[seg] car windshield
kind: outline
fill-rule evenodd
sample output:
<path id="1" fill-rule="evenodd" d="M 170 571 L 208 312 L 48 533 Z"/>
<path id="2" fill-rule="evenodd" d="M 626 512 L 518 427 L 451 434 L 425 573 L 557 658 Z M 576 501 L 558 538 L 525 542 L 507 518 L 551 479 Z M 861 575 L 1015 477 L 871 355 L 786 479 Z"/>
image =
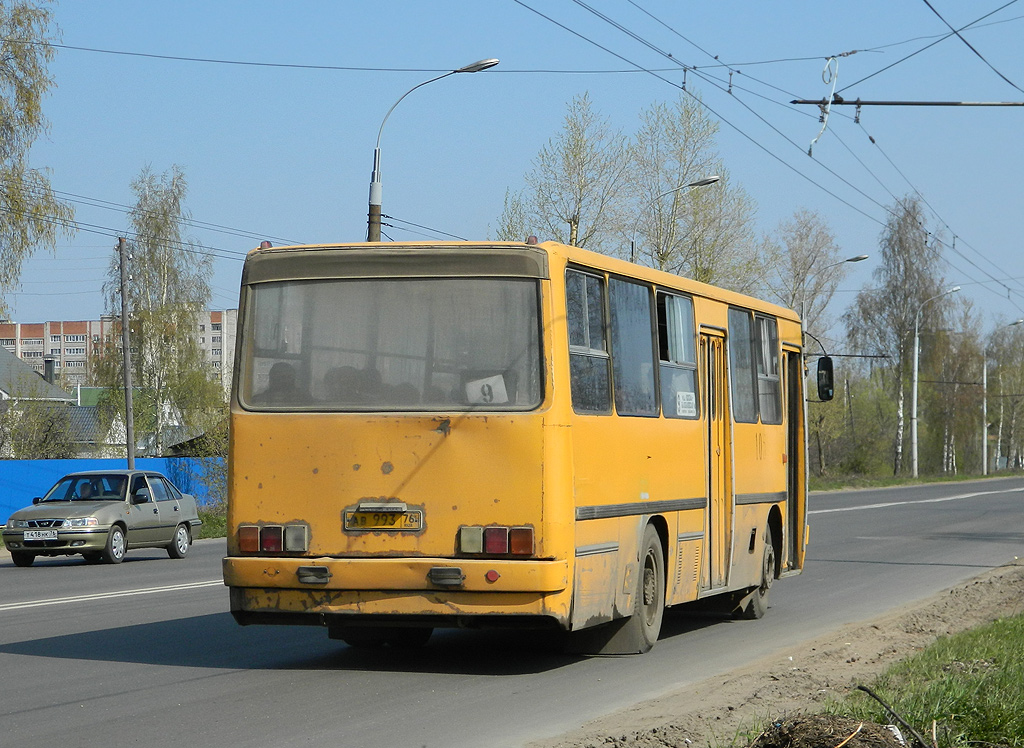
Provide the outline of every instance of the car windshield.
<path id="1" fill-rule="evenodd" d="M 54 486 L 43 499 L 43 501 L 86 501 L 123 500 L 125 476 L 112 474 L 110 475 L 74 475 L 65 477 Z"/>

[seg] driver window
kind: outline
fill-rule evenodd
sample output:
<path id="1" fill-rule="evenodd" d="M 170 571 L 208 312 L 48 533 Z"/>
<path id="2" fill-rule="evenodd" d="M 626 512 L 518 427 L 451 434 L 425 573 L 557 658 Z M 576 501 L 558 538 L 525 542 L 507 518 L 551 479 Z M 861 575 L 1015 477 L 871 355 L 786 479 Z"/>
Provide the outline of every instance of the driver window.
<path id="1" fill-rule="evenodd" d="M 140 475 L 135 477 L 132 482 L 131 494 L 134 496 L 144 489 L 147 489 L 148 487 L 144 477 Z"/>

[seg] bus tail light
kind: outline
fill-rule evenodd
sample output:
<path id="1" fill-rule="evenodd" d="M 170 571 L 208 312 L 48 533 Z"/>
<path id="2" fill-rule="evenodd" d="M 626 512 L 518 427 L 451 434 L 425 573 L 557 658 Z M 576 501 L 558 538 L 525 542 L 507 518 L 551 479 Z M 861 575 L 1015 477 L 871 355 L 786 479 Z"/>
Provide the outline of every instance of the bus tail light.
<path id="1" fill-rule="evenodd" d="M 238 527 L 238 541 L 240 551 L 244 553 L 257 553 L 260 548 L 260 541 L 259 536 L 260 532 L 260 528 L 256 526 L 247 525 Z"/>
<path id="2" fill-rule="evenodd" d="M 261 529 L 260 536 L 260 547 L 261 551 L 271 553 L 283 551 L 283 526 L 266 526 Z"/>
<path id="3" fill-rule="evenodd" d="M 513 555 L 532 555 L 534 551 L 534 544 L 533 529 L 528 527 L 520 527 L 516 528 L 511 528 L 509 532 L 509 552 Z"/>
<path id="4" fill-rule="evenodd" d="M 504 555 L 508 553 L 508 527 L 486 527 L 483 532 L 483 551 L 485 554 Z"/>
<path id="5" fill-rule="evenodd" d="M 534 554 L 534 530 L 530 527 L 489 526 L 487 527 L 471 526 L 460 527 L 458 538 L 458 551 L 463 554 L 505 556 L 529 556 Z"/>
<path id="6" fill-rule="evenodd" d="M 252 554 L 260 553 L 305 552 L 309 547 L 309 540 L 308 527 L 303 524 L 291 524 L 289 525 L 268 525 L 264 526 L 250 525 L 239 525 L 237 534 L 239 550 L 243 553 Z"/>

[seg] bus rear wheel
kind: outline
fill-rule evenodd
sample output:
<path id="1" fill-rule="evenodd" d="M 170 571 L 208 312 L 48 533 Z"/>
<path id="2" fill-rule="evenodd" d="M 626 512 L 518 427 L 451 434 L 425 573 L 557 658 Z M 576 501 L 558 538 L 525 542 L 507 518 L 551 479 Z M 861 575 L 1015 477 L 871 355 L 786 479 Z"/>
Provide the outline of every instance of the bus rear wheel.
<path id="1" fill-rule="evenodd" d="M 762 577 L 759 586 L 750 593 L 739 611 L 739 618 L 751 620 L 762 618 L 767 613 L 769 593 L 775 576 L 775 553 L 772 530 L 769 524 L 765 530 L 764 548 L 761 572 Z"/>
<path id="2" fill-rule="evenodd" d="M 660 634 L 665 608 L 665 582 L 664 555 L 660 538 L 653 525 L 648 525 L 645 530 L 639 570 L 637 597 L 633 615 L 637 620 L 641 652 L 648 652 L 657 641 Z"/>

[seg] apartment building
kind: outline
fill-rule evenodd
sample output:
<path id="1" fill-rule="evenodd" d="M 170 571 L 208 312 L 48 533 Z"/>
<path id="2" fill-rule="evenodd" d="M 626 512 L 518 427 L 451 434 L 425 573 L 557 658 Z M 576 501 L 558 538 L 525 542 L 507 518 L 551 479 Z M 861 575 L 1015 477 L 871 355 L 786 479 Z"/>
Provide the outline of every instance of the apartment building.
<path id="1" fill-rule="evenodd" d="M 45 359 L 53 359 L 56 373 L 68 387 L 94 384 L 90 366 L 91 356 L 109 339 L 116 334 L 116 317 L 104 315 L 99 320 L 53 321 L 34 323 L 0 322 L 0 345 L 42 374 Z M 195 323 L 195 334 L 212 377 L 221 382 L 225 392 L 229 392 L 235 343 L 237 309 L 205 311 Z"/>

